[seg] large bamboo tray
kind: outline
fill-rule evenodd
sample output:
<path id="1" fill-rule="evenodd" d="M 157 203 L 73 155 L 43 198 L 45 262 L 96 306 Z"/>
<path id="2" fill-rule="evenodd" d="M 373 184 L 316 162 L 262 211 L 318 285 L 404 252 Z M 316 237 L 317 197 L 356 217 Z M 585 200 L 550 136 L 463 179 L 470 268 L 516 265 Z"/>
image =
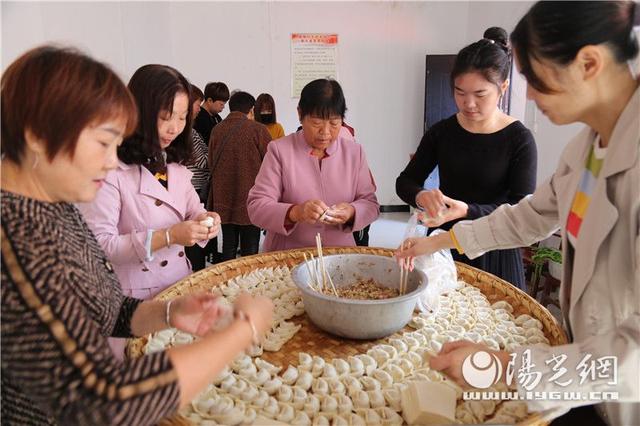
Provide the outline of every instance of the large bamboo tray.
<path id="1" fill-rule="evenodd" d="M 169 300 L 182 295 L 202 291 L 209 291 L 230 279 L 257 269 L 287 265 L 291 267 L 303 261 L 303 253 L 310 254 L 315 249 L 310 248 L 266 253 L 241 258 L 212 266 L 189 276 L 157 295 L 156 300 Z M 567 337 L 555 318 L 542 306 L 524 292 L 498 277 L 461 263 L 456 262 L 459 279 L 478 288 L 491 303 L 501 300 L 507 301 L 514 307 L 514 315 L 529 314 L 543 323 L 545 335 L 553 346 L 567 343 Z M 306 314 L 291 320 L 303 328 L 277 352 L 264 352 L 261 358 L 285 368 L 290 364 L 297 365 L 299 352 L 302 351 L 329 359 L 338 357 L 342 358 L 364 352 L 374 345 L 389 338 L 372 341 L 349 340 L 335 337 L 319 329 L 309 321 Z M 390 256 L 394 253 L 389 249 L 366 247 L 323 248 L 325 254 L 337 254 L 356 253 Z M 143 355 L 146 338 L 131 339 L 126 347 L 128 356 L 135 357 Z M 178 416 L 161 423 L 167 425 L 186 425 L 191 424 L 182 417 Z M 538 416 L 534 414 L 525 424 L 540 424 Z"/>

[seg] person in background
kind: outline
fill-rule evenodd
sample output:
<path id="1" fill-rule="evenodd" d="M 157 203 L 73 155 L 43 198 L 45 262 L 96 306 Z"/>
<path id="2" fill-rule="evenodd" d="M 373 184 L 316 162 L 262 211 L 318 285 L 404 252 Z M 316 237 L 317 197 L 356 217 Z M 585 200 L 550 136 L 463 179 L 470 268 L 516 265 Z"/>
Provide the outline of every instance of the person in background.
<path id="1" fill-rule="evenodd" d="M 186 166 L 193 174 L 191 181 L 194 188 L 198 194 L 200 201 L 203 205 L 207 205 L 208 193 L 210 188 L 211 178 L 208 163 L 208 145 L 196 130 L 191 130 L 193 150 L 193 160 Z M 212 253 L 215 259 L 219 259 L 219 255 L 217 251 L 217 236 L 209 241 L 204 248 L 195 243 L 193 246 L 185 246 L 185 252 L 191 263 L 192 269 L 195 272 L 205 268 L 206 263 L 205 260 L 208 254 Z M 195 85 L 191 85 L 191 94 L 192 116 L 194 121 L 200 110 L 204 95 L 200 89 Z"/>
<path id="2" fill-rule="evenodd" d="M 528 81 L 527 95 L 554 124 L 583 123 L 587 125 L 564 149 L 555 172 L 530 196 L 513 205 L 504 204 L 488 216 L 455 224 L 450 232 L 420 239 L 410 238 L 396 256 L 404 258 L 453 247 L 472 258 L 493 249 L 526 246 L 546 238 L 560 228 L 562 237 L 563 277 L 559 294 L 563 320 L 572 343 L 562 346 L 523 346 L 511 354 L 466 341 L 447 342 L 438 356 L 430 359 L 431 368 L 443 371 L 461 384 L 465 384 L 461 371 L 464 360 L 471 354 L 480 350 L 496 356 L 505 371 L 511 358 L 515 378 L 524 372 L 524 354 L 540 379 L 534 388 L 524 389 L 522 380 L 516 383 L 521 396 L 528 390 L 537 393 L 580 392 L 589 399 L 537 399 L 528 401 L 530 411 L 542 411 L 550 418 L 571 410 L 551 425 L 636 425 L 640 424 L 640 382 L 637 377 L 640 360 L 640 95 L 640 81 L 630 62 L 638 56 L 639 46 L 633 27 L 640 24 L 640 5 L 630 1 L 579 1 L 574 2 L 537 2 L 520 21 L 511 36 L 516 55 L 516 65 Z M 595 363 L 610 360 L 608 374 L 589 374 Z M 593 391 L 601 396 L 614 391 L 616 400 L 591 396 Z"/>
<path id="3" fill-rule="evenodd" d="M 370 224 L 362 229 L 353 233 L 354 239 L 357 246 L 369 246 L 369 233 L 371 225 Z M 349 125 L 343 120 L 342 127 L 348 130 L 351 136 L 355 138 L 355 129 Z"/>
<path id="4" fill-rule="evenodd" d="M 269 299 L 242 294 L 234 303 L 235 319 L 225 330 L 211 331 L 220 314 L 213 294 L 185 295 L 170 301 L 147 301 L 123 295 L 115 270 L 74 204 L 91 202 L 118 164 L 117 146 L 136 129 L 137 104 L 112 69 L 75 50 L 45 46 L 30 50 L 11 63 L 2 76 L 0 97 L 2 116 L 1 207 L 2 293 L 1 326 L 2 425 L 136 425 L 157 424 L 164 418 L 173 415 L 204 390 L 223 368 L 270 328 L 273 306 Z M 131 337 L 142 336 L 170 327 L 200 336 L 197 342 L 121 362 L 113 356 L 107 342 L 107 336 Z M 217 232 L 217 224 L 209 232 Z"/>
<path id="5" fill-rule="evenodd" d="M 248 212 L 252 223 L 268 230 L 264 245 L 266 251 L 315 246 L 315 236 L 319 233 L 325 246 L 356 246 L 352 233 L 361 229 L 373 222 L 379 216 L 379 206 L 375 194 L 376 188 L 362 146 L 355 142 L 352 135 L 341 125 L 347 108 L 342 89 L 336 80 L 318 79 L 307 84 L 302 91 L 298 106 L 298 113 L 303 129 L 269 145 L 265 158 L 248 197 Z"/>
<path id="6" fill-rule="evenodd" d="M 193 127 L 201 136 L 203 140 L 208 142 L 213 128 L 223 120 L 220 115 L 229 99 L 230 93 L 226 84 L 222 82 L 210 82 L 205 86 L 204 95 L 204 101 L 199 112 L 194 121 Z"/>
<path id="7" fill-rule="evenodd" d="M 425 224 L 432 228 L 441 227 L 446 230 L 462 219 L 473 219 L 487 215 L 504 203 L 514 204 L 535 189 L 537 166 L 537 151 L 532 134 L 521 122 L 501 111 L 498 106 L 500 99 L 508 90 L 511 59 L 506 30 L 494 27 L 485 32 L 484 38 L 463 48 L 456 57 L 451 74 L 451 85 L 459 112 L 433 125 L 424 135 L 415 155 L 396 180 L 396 192 L 404 202 L 424 210 L 423 217 Z M 492 251 L 474 259 L 454 252 L 454 259 L 494 274 L 526 291 L 521 249 L 512 249 Z M 429 190 L 423 188 L 424 181 L 437 165 L 439 169 L 440 188 Z"/>
<path id="8" fill-rule="evenodd" d="M 112 264 L 126 295 L 147 300 L 191 273 L 191 267 L 183 248 L 198 243 L 204 247 L 209 240 L 216 236 L 215 228 L 209 228 L 202 222 L 209 217 L 218 225 L 220 219 L 217 213 L 205 211 L 191 182 L 192 173 L 182 164 L 190 160 L 192 155 L 190 84 L 176 69 L 162 65 L 144 65 L 135 72 L 128 85 L 138 107 L 140 119 L 135 133 L 124 140 L 117 150 L 120 161 L 117 168 L 106 176 L 103 186 L 92 202 L 78 206 Z M 114 353 L 121 357 L 125 343 L 113 341 Z"/>
<path id="9" fill-rule="evenodd" d="M 239 244 L 241 256 L 245 256 L 259 253 L 260 229 L 252 224 L 247 212 L 247 195 L 253 184 L 259 170 L 271 137 L 265 126 L 253 120 L 255 99 L 251 94 L 241 91 L 236 91 L 229 100 L 230 114 L 212 131 L 209 143 L 209 165 L 213 182 L 215 182 L 210 191 L 209 206 L 220 214 L 222 226 L 223 240 L 222 261 L 235 259 Z"/>
<path id="10" fill-rule="evenodd" d="M 271 95 L 264 93 L 257 97 L 255 107 L 255 121 L 256 121 L 266 126 L 271 136 L 272 140 L 275 140 L 285 136 L 284 130 L 281 124 L 277 122 L 275 102 Z"/>

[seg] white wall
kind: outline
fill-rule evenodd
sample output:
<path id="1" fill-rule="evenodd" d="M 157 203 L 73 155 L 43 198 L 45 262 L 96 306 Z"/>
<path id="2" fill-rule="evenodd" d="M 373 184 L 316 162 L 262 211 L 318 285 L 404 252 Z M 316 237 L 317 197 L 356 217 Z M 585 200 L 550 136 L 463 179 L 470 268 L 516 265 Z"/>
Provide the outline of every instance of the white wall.
<path id="1" fill-rule="evenodd" d="M 378 197 L 381 204 L 401 204 L 395 193 L 395 179 L 420 141 L 423 117 L 425 54 L 454 54 L 463 46 L 480 38 L 486 26 L 501 25 L 509 31 L 530 5 L 522 2 L 473 2 L 70 2 L 2 2 L 2 69 L 27 49 L 45 42 L 59 42 L 80 47 L 95 57 L 110 64 L 126 82 L 139 66 L 148 63 L 163 63 L 176 67 L 201 89 L 209 81 L 225 81 L 231 89 L 240 88 L 257 96 L 261 92 L 271 93 L 276 100 L 279 119 L 287 133 L 297 129 L 296 100 L 290 97 L 290 32 L 339 33 L 339 60 L 338 77 L 347 97 L 347 121 L 356 128 L 357 140 L 364 145 L 378 186 Z M 553 168 L 546 165 L 556 161 L 558 144 L 554 126 L 541 123 L 537 137 L 540 146 L 539 173 L 548 174 Z M 514 96 L 514 112 L 525 119 L 522 81 Z"/>
<path id="2" fill-rule="evenodd" d="M 584 125 L 578 124 L 563 126 L 557 126 L 552 123 L 538 110 L 533 102 L 526 100 L 526 81 L 519 73 L 513 72 L 511 114 L 521 120 L 532 131 L 538 148 L 537 181 L 539 185 L 554 172 L 561 153 L 568 142 Z M 534 2 L 530 1 L 517 1 L 513 2 L 503 1 L 494 2 L 472 1 L 470 4 L 468 25 L 469 37 L 473 40 L 474 36 L 480 38 L 486 28 L 493 26 L 500 26 L 511 33 L 520 18 L 524 15 Z"/>

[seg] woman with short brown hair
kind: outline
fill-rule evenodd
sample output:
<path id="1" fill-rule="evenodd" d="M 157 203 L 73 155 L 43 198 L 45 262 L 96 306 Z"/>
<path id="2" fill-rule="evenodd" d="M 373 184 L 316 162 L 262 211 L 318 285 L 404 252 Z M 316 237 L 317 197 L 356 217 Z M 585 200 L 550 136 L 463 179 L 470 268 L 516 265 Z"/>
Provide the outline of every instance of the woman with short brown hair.
<path id="1" fill-rule="evenodd" d="M 8 67 L 1 80 L 2 126 L 1 208 L 2 290 L 1 329 L 2 423 L 8 425 L 82 424 L 137 425 L 154 424 L 187 403 L 213 379 L 239 352 L 247 347 L 271 326 L 271 301 L 242 294 L 235 304 L 237 318 L 229 327 L 219 332 L 210 331 L 219 314 L 214 295 L 187 295 L 168 302 L 142 300 L 124 295 L 110 262 L 73 203 L 92 201 L 108 174 L 117 166 L 117 147 L 136 127 L 136 106 L 125 86 L 108 67 L 74 50 L 44 46 L 25 53 Z M 142 336 L 171 326 L 202 337 L 196 343 L 122 362 L 114 358 L 106 340 L 108 336 L 127 337 Z"/>

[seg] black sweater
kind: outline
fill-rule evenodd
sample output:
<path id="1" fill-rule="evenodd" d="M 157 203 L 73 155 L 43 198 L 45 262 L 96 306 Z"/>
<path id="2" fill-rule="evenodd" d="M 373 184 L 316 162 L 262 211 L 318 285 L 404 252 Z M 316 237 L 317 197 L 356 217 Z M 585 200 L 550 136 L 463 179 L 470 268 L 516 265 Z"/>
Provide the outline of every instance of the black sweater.
<path id="1" fill-rule="evenodd" d="M 488 134 L 475 134 L 463 129 L 454 115 L 437 123 L 426 132 L 422 139 L 415 155 L 396 181 L 396 191 L 402 200 L 414 207 L 417 194 L 423 189 L 424 181 L 437 165 L 439 169 L 440 190 L 447 196 L 467 203 L 469 207 L 466 219 L 475 219 L 489 214 L 503 203 L 515 204 L 526 195 L 533 192 L 536 184 L 537 152 L 532 134 L 521 122 L 517 121 L 494 133 Z M 519 253 L 506 255 L 514 260 L 494 259 L 488 265 L 486 255 L 471 262 L 466 256 L 457 256 L 459 260 L 495 274 L 523 288 L 524 280 Z M 442 229 L 450 229 L 456 221 L 443 224 Z M 514 261 L 518 264 L 500 265 L 505 262 L 510 263 Z M 500 250 L 499 252 L 512 252 L 515 250 Z"/>

